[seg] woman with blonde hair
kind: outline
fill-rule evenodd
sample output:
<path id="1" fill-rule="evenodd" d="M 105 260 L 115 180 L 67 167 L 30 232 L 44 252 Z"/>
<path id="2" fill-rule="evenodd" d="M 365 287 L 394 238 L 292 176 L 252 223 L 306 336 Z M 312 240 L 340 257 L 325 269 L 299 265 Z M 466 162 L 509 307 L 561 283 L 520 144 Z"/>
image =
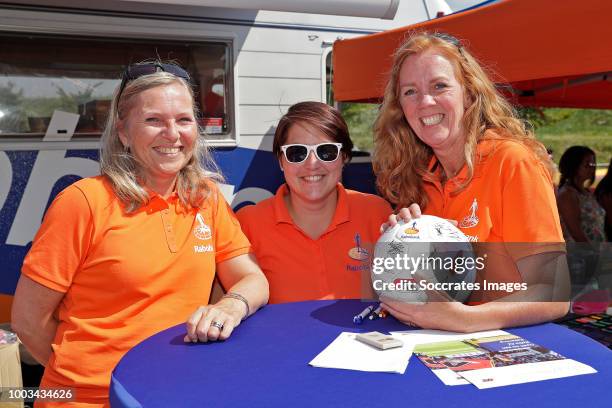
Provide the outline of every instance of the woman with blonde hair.
<path id="1" fill-rule="evenodd" d="M 52 203 L 25 259 L 12 310 L 12 325 L 29 351 L 46 368 L 40 388 L 70 388 L 75 399 L 69 406 L 88 407 L 108 406 L 108 391 L 111 371 L 125 352 L 154 333 L 187 320 L 185 342 L 226 340 L 240 322 L 267 302 L 268 294 L 267 281 L 249 253 L 250 245 L 214 182 L 220 179 L 198 128 L 193 94 L 187 72 L 177 65 L 156 62 L 131 65 L 126 70 L 115 94 L 102 142 L 101 176 L 80 180 L 62 191 Z M 230 291 L 216 304 L 206 306 L 215 274 Z"/>
<path id="2" fill-rule="evenodd" d="M 486 272 L 477 278 L 483 289 L 485 280 L 537 286 L 544 279 L 542 270 L 563 263 L 563 239 L 556 208 L 551 175 L 552 166 L 543 145 L 536 141 L 532 133 L 515 114 L 511 106 L 499 93 L 483 69 L 459 40 L 445 33 L 415 33 L 397 49 L 381 109 L 375 125 L 375 152 L 373 162 L 379 188 L 385 198 L 403 209 L 388 221 L 392 226 L 400 219 L 407 221 L 424 213 L 454 220 L 472 242 L 523 243 L 519 245 L 496 245 L 483 248 L 497 253 L 488 260 Z M 470 306 L 455 302 L 430 302 L 424 305 L 403 304 L 389 300 L 383 305 L 401 321 L 423 327 L 461 331 L 473 331 L 535 323 L 559 317 L 567 311 L 568 302 L 526 302 L 528 291 L 521 295 L 482 290 L 473 293 Z M 549 279 L 556 274 L 555 266 L 545 278 Z"/>

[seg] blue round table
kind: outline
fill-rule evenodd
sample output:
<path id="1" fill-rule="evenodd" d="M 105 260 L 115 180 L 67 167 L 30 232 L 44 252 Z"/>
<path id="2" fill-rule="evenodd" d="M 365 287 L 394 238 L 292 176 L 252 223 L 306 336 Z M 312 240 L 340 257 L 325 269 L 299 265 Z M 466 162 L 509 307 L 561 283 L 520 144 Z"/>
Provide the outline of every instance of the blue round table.
<path id="1" fill-rule="evenodd" d="M 512 329 L 508 331 L 595 368 L 599 373 L 482 390 L 471 385 L 446 386 L 417 359 L 412 357 L 405 374 L 374 373 L 310 367 L 308 363 L 343 331 L 395 331 L 408 329 L 393 318 L 368 321 L 360 326 L 352 324 L 352 317 L 368 305 L 356 300 L 293 303 L 267 306 L 241 324 L 226 342 L 187 344 L 183 343 L 184 325 L 170 328 L 151 337 L 135 347 L 124 356 L 113 372 L 110 393 L 111 407 L 303 407 L 321 406 L 370 407 L 392 407 L 397 405 L 413 407 L 537 407 L 612 407 L 612 352 L 589 338 L 559 325 L 548 324 Z"/>

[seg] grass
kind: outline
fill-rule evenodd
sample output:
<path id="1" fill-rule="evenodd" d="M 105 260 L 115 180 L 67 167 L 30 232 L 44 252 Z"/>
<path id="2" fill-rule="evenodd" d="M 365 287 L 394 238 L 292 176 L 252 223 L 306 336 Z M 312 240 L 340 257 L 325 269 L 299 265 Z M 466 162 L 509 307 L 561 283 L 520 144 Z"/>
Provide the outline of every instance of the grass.
<path id="1" fill-rule="evenodd" d="M 547 109 L 543 111 L 547 119 L 546 123 L 536 126 L 536 137 L 546 146 L 553 149 L 553 155 L 556 163 L 567 148 L 574 145 L 586 145 L 595 151 L 597 162 L 606 167 L 612 156 L 612 111 L 602 110 L 556 109 Z"/>

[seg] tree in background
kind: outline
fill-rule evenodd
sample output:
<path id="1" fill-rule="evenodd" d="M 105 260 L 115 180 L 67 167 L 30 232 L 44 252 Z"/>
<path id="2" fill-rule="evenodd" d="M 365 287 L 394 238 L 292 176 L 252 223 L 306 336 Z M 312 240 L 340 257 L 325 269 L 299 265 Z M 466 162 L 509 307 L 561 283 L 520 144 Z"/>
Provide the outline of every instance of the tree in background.
<path id="1" fill-rule="evenodd" d="M 349 128 L 350 135 L 354 144 L 359 150 L 371 152 L 373 145 L 373 125 L 378 113 L 379 105 L 375 104 L 357 103 L 339 103 L 339 108 Z"/>
<path id="2" fill-rule="evenodd" d="M 558 161 L 563 152 L 572 145 L 586 145 L 595 151 L 599 163 L 605 168 L 612 155 L 612 110 L 552 108 L 543 109 L 538 114 L 534 108 L 523 108 L 518 111 L 523 117 L 531 122 L 534 127 L 536 136 L 546 147 L 552 149 L 554 160 Z"/>
<path id="3" fill-rule="evenodd" d="M 544 108 L 518 107 L 518 112 L 521 117 L 529 122 L 533 128 L 537 139 L 541 141 L 546 147 L 553 150 L 553 158 L 557 162 L 564 151 L 569 147 L 576 144 L 590 146 L 596 153 L 598 161 L 604 168 L 612 156 L 612 110 L 577 109 L 557 108 Z M 378 110 L 378 104 L 339 103 L 339 107 L 349 127 L 351 137 L 359 150 L 371 152 L 373 147 L 373 133 L 372 129 Z"/>
<path id="4" fill-rule="evenodd" d="M 0 133 L 16 133 L 26 129 L 27 117 L 26 112 L 19 108 L 22 106 L 24 98 L 22 89 L 16 89 L 16 85 L 12 82 L 9 82 L 5 85 L 0 85 Z"/>

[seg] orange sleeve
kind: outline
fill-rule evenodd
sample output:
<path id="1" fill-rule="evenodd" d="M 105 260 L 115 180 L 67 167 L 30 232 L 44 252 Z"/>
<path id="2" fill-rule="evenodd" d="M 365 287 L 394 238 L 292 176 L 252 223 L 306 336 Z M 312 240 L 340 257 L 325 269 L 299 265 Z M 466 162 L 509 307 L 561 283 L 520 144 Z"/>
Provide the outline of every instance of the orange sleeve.
<path id="1" fill-rule="evenodd" d="M 534 158 L 524 157 L 518 157 L 509 161 L 504 177 L 502 212 L 503 234 L 503 240 L 507 243 L 523 243 L 521 244 L 510 244 L 508 248 L 515 260 L 532 254 L 554 251 L 564 251 L 564 245 L 558 245 L 564 242 L 561 230 L 552 181 L 545 167 Z"/>
<path id="2" fill-rule="evenodd" d="M 249 213 L 251 212 L 249 208 L 254 207 L 254 205 L 248 205 L 239 209 L 236 213 L 236 217 L 239 223 L 244 234 L 250 239 L 251 235 L 251 222 L 252 218 Z"/>
<path id="3" fill-rule="evenodd" d="M 41 226 L 34 239 L 32 246 L 25 259 L 22 269 L 23 274 L 38 283 L 51 289 L 62 292 L 66 292 L 70 286 L 74 277 L 88 253 L 93 235 L 93 219 L 90 207 L 86 197 L 80 189 L 72 185 L 58 194 L 47 211 Z"/>
<path id="4" fill-rule="evenodd" d="M 378 237 L 381 235 L 380 228 L 383 223 L 387 222 L 389 217 L 393 212 L 392 208 L 388 202 L 382 198 L 377 196 L 373 196 L 375 201 L 374 204 L 370 210 L 375 214 L 372 227 L 373 231 L 373 236 Z"/>
<path id="5" fill-rule="evenodd" d="M 217 190 L 214 198 L 216 207 L 215 212 L 215 223 L 214 227 L 215 235 L 215 262 L 219 263 L 237 256 L 249 253 L 251 249 L 250 242 L 242 231 L 239 223 L 234 213 L 225 200 L 221 193 Z"/>

